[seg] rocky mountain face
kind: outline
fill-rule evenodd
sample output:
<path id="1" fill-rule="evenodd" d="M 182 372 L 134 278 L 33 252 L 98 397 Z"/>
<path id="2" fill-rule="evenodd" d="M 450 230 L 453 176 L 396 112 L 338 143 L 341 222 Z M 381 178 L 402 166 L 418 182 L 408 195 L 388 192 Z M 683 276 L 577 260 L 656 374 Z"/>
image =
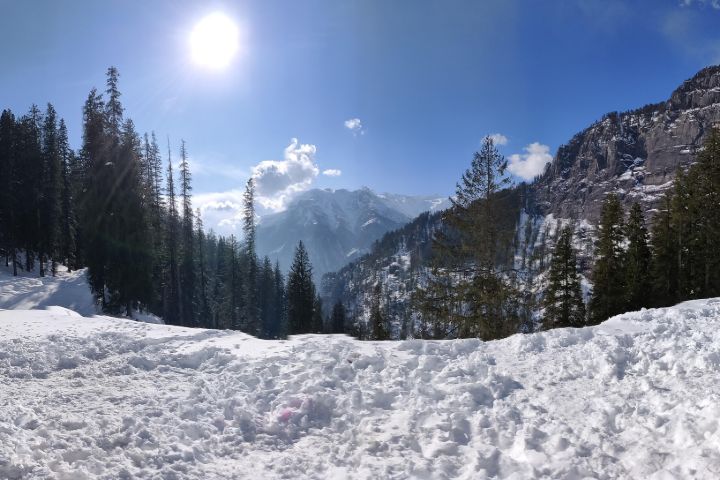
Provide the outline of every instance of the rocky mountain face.
<path id="1" fill-rule="evenodd" d="M 282 269 L 286 270 L 290 267 L 298 241 L 302 240 L 307 247 L 317 281 L 326 273 L 338 270 L 348 263 L 369 252 L 374 242 L 381 238 L 386 232 L 400 228 L 422 212 L 446 208 L 448 199 L 435 196 L 408 196 L 389 194 L 377 194 L 366 188 L 354 191 L 313 189 L 300 195 L 282 212 L 262 217 L 257 230 L 257 249 L 260 256 L 268 255 L 273 261 L 279 261 Z"/>
<path id="2" fill-rule="evenodd" d="M 507 246 L 514 269 L 522 273 L 525 284 L 533 293 L 541 292 L 556 234 L 562 225 L 573 224 L 575 232 L 575 244 L 581 269 L 587 274 L 592 266 L 593 246 L 602 203 L 607 193 L 616 192 L 627 208 L 636 200 L 644 206 L 647 216 L 651 217 L 663 194 L 671 188 L 677 171 L 693 163 L 710 129 L 720 125 L 720 65 L 702 70 L 675 90 L 667 101 L 623 113 L 613 112 L 574 136 L 566 145 L 561 146 L 545 173 L 529 185 L 522 185 L 513 189 L 515 202 L 506 206 L 506 214 L 516 220 L 515 234 L 512 244 Z M 366 322 L 374 286 L 380 282 L 386 312 L 391 319 L 393 334 L 403 336 L 413 322 L 410 305 L 411 292 L 425 279 L 433 232 L 442 227 L 440 215 L 433 215 L 419 225 L 417 220 L 402 229 L 386 234 L 381 245 L 336 273 L 327 275 L 322 283 L 326 305 L 341 300 L 360 323 Z M 586 293 L 592 285 L 583 277 Z"/>
<path id="3" fill-rule="evenodd" d="M 667 101 L 646 106 L 639 109 L 621 113 L 614 112 L 606 115 L 599 121 L 576 135 L 565 145 L 560 147 L 554 160 L 543 176 L 533 184 L 538 212 L 546 215 L 551 213 L 558 218 L 585 219 L 594 224 L 599 218 L 601 203 L 608 192 L 617 192 L 627 205 L 639 200 L 651 212 L 663 192 L 671 186 L 677 170 L 692 163 L 710 128 L 720 122 L 720 66 L 706 68 L 675 90 Z"/>

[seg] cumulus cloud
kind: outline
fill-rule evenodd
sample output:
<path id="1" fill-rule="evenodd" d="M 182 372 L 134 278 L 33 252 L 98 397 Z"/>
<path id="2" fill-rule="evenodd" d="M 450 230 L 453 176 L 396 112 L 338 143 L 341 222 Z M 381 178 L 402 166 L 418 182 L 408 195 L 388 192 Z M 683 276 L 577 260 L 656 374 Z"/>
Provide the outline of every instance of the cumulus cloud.
<path id="1" fill-rule="evenodd" d="M 359 118 L 352 118 L 344 121 L 344 126 L 354 134 L 352 135 L 363 135 L 364 131 L 362 123 Z"/>
<path id="2" fill-rule="evenodd" d="M 495 146 L 503 146 L 508 144 L 508 138 L 504 135 L 499 133 L 489 134 L 488 136 L 493 142 Z"/>
<path id="3" fill-rule="evenodd" d="M 204 225 L 207 229 L 212 229 L 221 233 L 233 233 L 241 223 L 242 219 L 243 194 L 245 190 L 235 189 L 223 192 L 199 193 L 193 195 L 192 201 L 194 206 L 200 209 Z"/>
<path id="4" fill-rule="evenodd" d="M 323 175 L 335 177 L 340 176 L 342 173 L 342 171 L 338 169 L 327 169 L 322 172 L 324 174 Z"/>
<path id="5" fill-rule="evenodd" d="M 511 155 L 508 160 L 508 170 L 513 174 L 525 180 L 531 180 L 536 176 L 542 174 L 547 163 L 551 162 L 553 157 L 549 152 L 549 146 L 534 142 L 524 148 L 525 153 Z"/>
<path id="6" fill-rule="evenodd" d="M 316 146 L 311 144 L 300 144 L 297 139 L 293 138 L 290 144 L 285 148 L 283 160 L 268 160 L 260 162 L 252 170 L 252 176 L 255 180 L 258 203 L 271 210 L 279 211 L 285 208 L 287 202 L 294 194 L 308 189 L 318 175 L 320 171 L 315 161 Z"/>

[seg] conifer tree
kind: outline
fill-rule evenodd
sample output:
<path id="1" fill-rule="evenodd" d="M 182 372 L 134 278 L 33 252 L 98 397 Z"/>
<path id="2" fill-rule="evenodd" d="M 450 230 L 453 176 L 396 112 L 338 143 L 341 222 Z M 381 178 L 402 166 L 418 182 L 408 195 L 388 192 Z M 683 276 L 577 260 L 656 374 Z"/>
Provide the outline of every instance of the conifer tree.
<path id="1" fill-rule="evenodd" d="M 167 251 L 167 279 L 165 283 L 164 318 L 167 323 L 176 325 L 180 324 L 182 319 L 180 313 L 180 282 L 178 268 L 179 244 L 178 246 L 179 223 L 175 190 L 170 146 L 168 141 L 167 195 L 168 199 L 168 209 L 165 228 L 166 233 L 165 240 Z"/>
<path id="2" fill-rule="evenodd" d="M 654 306 L 667 306 L 675 304 L 678 298 L 677 271 L 677 255 L 674 228 L 671 215 L 672 203 L 670 194 L 663 197 L 662 205 L 654 219 L 651 240 L 652 264 L 650 274 L 653 289 L 652 298 Z"/>
<path id="3" fill-rule="evenodd" d="M 625 277 L 624 252 L 622 246 L 624 239 L 623 210 L 618 197 L 610 193 L 603 204 L 599 229 L 599 236 L 596 247 L 595 262 L 592 277 L 594 287 L 590 303 L 589 324 L 597 324 L 610 317 L 624 312 L 627 298 Z"/>
<path id="4" fill-rule="evenodd" d="M 88 96 L 83 109 L 83 140 L 81 152 L 81 166 L 78 173 L 78 179 L 81 184 L 79 190 L 79 202 L 80 230 L 84 238 L 82 243 L 84 260 L 88 270 L 88 278 L 92 290 L 104 309 L 106 304 L 105 287 L 106 283 L 107 241 L 110 237 L 109 226 L 109 216 L 106 211 L 109 204 L 109 194 L 112 190 L 110 171 L 111 162 L 107 158 L 108 145 L 106 133 L 104 106 L 101 96 L 94 88 Z"/>
<path id="5" fill-rule="evenodd" d="M 61 162 L 60 166 L 61 176 L 61 194 L 59 240 L 59 252 L 60 258 L 65 264 L 70 272 L 76 266 L 76 232 L 77 222 L 75 210 L 75 199 L 73 193 L 72 170 L 72 166 L 74 162 L 74 154 L 69 146 L 67 129 L 64 120 L 60 119 L 58 134 L 58 146 Z"/>
<path id="6" fill-rule="evenodd" d="M 215 328 L 218 326 L 212 323 L 212 314 L 208 297 L 208 276 L 206 252 L 206 241 L 200 209 L 198 208 L 196 212 L 197 226 L 197 247 L 196 251 L 197 255 L 198 271 L 198 285 L 197 292 L 198 298 L 197 302 L 198 308 L 198 317 L 200 326 Z"/>
<path id="7" fill-rule="evenodd" d="M 288 277 L 287 293 L 288 311 L 288 325 L 290 334 L 310 333 L 312 330 L 312 325 L 315 296 L 315 289 L 312 280 L 312 269 L 308 255 L 304 245 L 301 240 L 296 248 L 294 259 Z"/>
<path id="8" fill-rule="evenodd" d="M 13 269 L 13 275 L 17 276 L 18 261 L 17 257 L 18 243 L 18 229 L 16 217 L 18 197 L 16 195 L 18 188 L 18 176 L 17 171 L 19 167 L 16 160 L 17 148 L 16 132 L 17 128 L 15 118 L 10 110 L 4 110 L 0 116 L 0 178 L 6 179 L 2 189 L 0 187 L 0 240 L 6 253 L 6 265 L 11 262 Z"/>
<path id="9" fill-rule="evenodd" d="M 279 306 L 276 302 L 275 293 L 275 283 L 273 267 L 269 258 L 265 256 L 259 270 L 258 287 L 258 304 L 260 315 L 260 321 L 261 327 L 260 332 L 260 336 L 264 338 L 272 338 L 271 335 L 279 318 Z"/>
<path id="10" fill-rule="evenodd" d="M 182 317 L 182 324 L 186 326 L 195 326 L 195 307 L 194 303 L 195 293 L 194 237 L 193 216 L 191 197 L 191 178 L 185 141 L 181 139 L 181 148 L 180 153 L 181 159 L 180 168 L 182 209 L 180 277 L 180 298 L 181 302 L 180 313 Z"/>
<path id="11" fill-rule="evenodd" d="M 276 306 L 277 316 L 272 328 L 268 334 L 268 338 L 283 338 L 288 335 L 287 314 L 287 301 L 285 285 L 285 281 L 278 262 L 276 261 L 273 278 L 275 285 L 274 292 L 275 298 L 274 302 Z"/>
<path id="12" fill-rule="evenodd" d="M 696 268 L 694 272 L 693 291 L 694 295 L 700 297 L 708 297 L 720 295 L 720 248 L 718 248 L 718 239 L 720 239 L 720 125 L 712 128 L 697 157 L 697 162 L 690 167 L 691 172 L 689 176 L 693 182 L 692 189 L 697 192 L 694 196 L 695 204 L 689 209 L 695 213 L 696 234 L 691 245 L 691 250 Z"/>
<path id="13" fill-rule="evenodd" d="M 381 289 L 380 282 L 377 282 L 373 290 L 373 291 L 369 321 L 371 333 L 371 340 L 386 340 L 390 339 L 390 334 L 386 318 L 382 311 L 381 303 Z"/>
<path id="14" fill-rule="evenodd" d="M 323 316 L 323 304 L 321 296 L 317 294 L 314 299 L 313 305 L 312 324 L 311 331 L 314 333 L 324 333 L 324 324 L 325 324 Z"/>
<path id="15" fill-rule="evenodd" d="M 504 176 L 508 164 L 505 159 L 496 149 L 491 138 L 487 136 L 484 140 L 481 150 L 475 153 L 470 168 L 465 172 L 457 185 L 455 198 L 451 198 L 452 206 L 442 218 L 449 231 L 439 232 L 433 245 L 434 264 L 428 285 L 418 293 L 419 297 L 416 301 L 420 306 L 421 315 L 429 316 L 438 322 L 433 327 L 436 333 L 445 317 L 451 328 L 443 333 L 459 337 L 477 336 L 483 339 L 500 338 L 516 330 L 517 318 L 516 293 L 497 267 L 500 259 L 501 247 L 508 238 L 509 232 L 502 231 L 498 226 L 498 192 L 510 180 Z"/>
<path id="16" fill-rule="evenodd" d="M 649 301 L 652 295 L 652 289 L 649 275 L 651 260 L 651 254 L 648 242 L 648 234 L 643 213 L 640 204 L 636 202 L 632 205 L 626 227 L 626 234 L 628 245 L 625 255 L 626 287 L 627 303 L 625 308 L 629 311 L 639 310 L 640 308 L 649 306 Z"/>
<path id="17" fill-rule="evenodd" d="M 41 197 L 39 207 L 39 217 L 40 225 L 38 229 L 41 235 L 39 244 L 40 268 L 40 276 L 44 276 L 44 268 L 47 260 L 51 261 L 51 272 L 54 277 L 56 272 L 59 243 L 61 207 L 60 197 L 61 187 L 61 156 L 56 112 L 52 104 L 48 104 L 43 125 L 43 153 Z"/>
<path id="18" fill-rule="evenodd" d="M 577 272 L 577 260 L 575 251 L 572 244 L 573 234 L 572 227 L 568 226 L 562 230 L 554 249 L 549 272 L 549 284 L 544 294 L 543 301 L 544 312 L 543 325 L 545 329 L 568 327 L 582 327 L 585 323 L 585 309 L 579 276 Z"/>
<path id="19" fill-rule="evenodd" d="M 246 185 L 246 189 L 243 196 L 243 226 L 244 244 L 243 253 L 246 264 L 246 277 L 244 297 L 243 301 L 245 309 L 243 313 L 245 330 L 254 335 L 259 335 L 261 331 L 261 323 L 259 319 L 258 296 L 258 261 L 256 253 L 256 233 L 255 220 L 254 197 L 255 188 L 253 178 L 250 178 Z"/>
<path id="20" fill-rule="evenodd" d="M 331 324 L 331 333 L 339 334 L 345 332 L 346 318 L 346 313 L 344 305 L 338 300 L 333 307 L 330 324 Z"/>

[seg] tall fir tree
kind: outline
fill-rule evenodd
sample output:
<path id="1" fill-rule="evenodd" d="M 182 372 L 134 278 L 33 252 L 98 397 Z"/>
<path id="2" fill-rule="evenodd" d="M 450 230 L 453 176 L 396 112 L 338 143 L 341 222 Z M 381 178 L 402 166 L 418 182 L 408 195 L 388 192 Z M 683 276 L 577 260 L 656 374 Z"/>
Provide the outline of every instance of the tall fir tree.
<path id="1" fill-rule="evenodd" d="M 373 292 L 371 302 L 369 319 L 370 333 L 370 340 L 386 340 L 390 339 L 390 333 L 387 320 L 382 310 L 381 286 L 380 282 L 376 282 Z"/>
<path id="2" fill-rule="evenodd" d="M 254 335 L 261 335 L 261 329 L 260 312 L 258 306 L 258 261 L 256 253 L 256 234 L 254 201 L 255 191 L 254 178 L 250 178 L 247 183 L 243 198 L 243 256 L 245 260 L 246 282 L 245 282 L 243 322 L 245 331 Z"/>
<path id="3" fill-rule="evenodd" d="M 180 280 L 180 299 L 181 303 L 180 310 L 182 324 L 186 326 L 195 326 L 195 269 L 194 258 L 195 254 L 193 218 L 193 213 L 191 199 L 191 178 L 185 141 L 181 139 L 181 146 L 180 155 L 181 159 L 180 168 L 182 212 L 181 239 Z"/>
<path id="4" fill-rule="evenodd" d="M 452 206 L 442 218 L 447 230 L 437 234 L 433 247 L 434 263 L 428 285 L 419 291 L 416 299 L 421 315 L 432 317 L 434 331 L 445 322 L 449 322 L 449 329 L 442 334 L 460 337 L 500 338 L 517 330 L 516 292 L 499 269 L 501 247 L 508 239 L 509 233 L 498 228 L 498 193 L 510 180 L 504 175 L 508 163 L 495 147 L 491 138 L 486 136 L 480 151 L 475 153 L 470 168 L 466 170 L 457 186 L 455 198 L 451 198 Z"/>
<path id="5" fill-rule="evenodd" d="M 661 207 L 654 218 L 651 239 L 651 252 L 652 252 L 650 273 L 652 289 L 651 297 L 653 305 L 659 307 L 672 305 L 676 303 L 678 298 L 677 271 L 677 255 L 674 228 L 672 220 L 672 201 L 670 195 L 664 195 Z"/>
<path id="6" fill-rule="evenodd" d="M 43 125 L 43 159 L 41 196 L 39 208 L 39 219 L 40 223 L 39 230 L 41 237 L 39 244 L 40 248 L 39 254 L 40 258 L 40 276 L 44 275 L 46 261 L 50 261 L 52 275 L 55 276 L 56 272 L 59 247 L 61 208 L 60 194 L 61 190 L 61 156 L 56 112 L 52 104 L 48 104 Z"/>
<path id="7" fill-rule="evenodd" d="M 59 253 L 61 261 L 65 263 L 69 271 L 77 267 L 76 260 L 77 262 L 76 250 L 77 246 L 76 239 L 77 220 L 76 216 L 72 167 L 75 161 L 74 154 L 69 145 L 67 129 L 65 122 L 62 118 L 59 123 L 58 134 L 58 146 L 61 162 L 60 166 L 61 176 L 61 189 L 59 241 Z"/>
<path id="8" fill-rule="evenodd" d="M 599 228 L 599 234 L 595 254 L 595 263 L 592 275 L 593 285 L 593 292 L 590 303 L 589 324 L 597 324 L 612 316 L 625 312 L 626 299 L 625 254 L 622 246 L 624 239 L 623 210 L 618 197 L 614 194 L 610 194 L 603 203 Z"/>
<path id="9" fill-rule="evenodd" d="M 167 179 L 166 183 L 167 187 L 167 212 L 165 230 L 165 241 L 167 252 L 167 261 L 166 272 L 167 278 L 164 285 L 164 316 L 166 323 L 177 325 L 181 323 L 182 319 L 180 312 L 180 283 L 178 261 L 180 250 L 178 238 L 180 228 L 179 221 L 179 216 L 177 210 L 177 204 L 170 146 L 168 139 L 168 158 Z"/>
<path id="10" fill-rule="evenodd" d="M 288 319 L 289 334 L 295 334 L 310 333 L 312 330 L 312 325 L 315 296 L 315 290 L 312 278 L 312 269 L 307 251 L 302 241 L 300 241 L 295 251 L 294 259 L 288 276 L 287 295 L 288 309 L 287 313 Z"/>
<path id="11" fill-rule="evenodd" d="M 642 208 L 636 201 L 631 208 L 626 226 L 627 248 L 625 255 L 625 267 L 626 277 L 625 281 L 627 298 L 626 309 L 630 311 L 638 310 L 643 307 L 649 307 L 652 296 L 652 286 L 650 278 L 651 254 L 649 243 L 649 237 Z"/>
<path id="12" fill-rule="evenodd" d="M 337 301 L 334 305 L 332 311 L 330 322 L 331 332 L 337 334 L 345 332 L 346 318 L 347 317 L 345 308 L 341 301 Z"/>
<path id="13" fill-rule="evenodd" d="M 544 293 L 543 302 L 544 311 L 543 324 L 544 329 L 568 327 L 580 327 L 584 325 L 586 320 L 586 311 L 582 293 L 580 278 L 578 274 L 577 259 L 576 253 L 573 247 L 573 228 L 569 226 L 562 230 L 554 248 L 549 271 L 549 284 Z"/>

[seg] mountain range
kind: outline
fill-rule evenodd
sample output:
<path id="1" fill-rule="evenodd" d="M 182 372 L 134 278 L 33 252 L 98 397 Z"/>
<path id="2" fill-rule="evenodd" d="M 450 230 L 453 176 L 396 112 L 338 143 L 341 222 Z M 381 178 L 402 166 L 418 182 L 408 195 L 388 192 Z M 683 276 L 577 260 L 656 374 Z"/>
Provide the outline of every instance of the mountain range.
<path id="1" fill-rule="evenodd" d="M 423 212 L 441 210 L 449 206 L 449 199 L 439 196 L 411 196 L 385 193 L 377 194 L 367 187 L 352 191 L 344 189 L 311 189 L 297 196 L 283 212 L 262 216 L 257 229 L 257 248 L 259 256 L 268 256 L 273 261 L 278 261 L 282 269 L 286 270 L 290 267 L 298 241 L 303 241 L 308 251 L 316 279 L 320 280 L 325 273 L 336 271 L 350 262 L 369 252 L 373 244 L 386 233 L 401 227 Z"/>
<path id="2" fill-rule="evenodd" d="M 651 220 L 665 192 L 670 191 L 678 171 L 691 165 L 711 129 L 720 126 L 720 65 L 704 69 L 678 87 L 667 100 L 625 112 L 610 112 L 577 134 L 561 147 L 543 174 L 531 183 L 518 185 L 509 191 L 512 201 L 503 209 L 504 217 L 515 224 L 515 236 L 506 253 L 514 269 L 529 279 L 543 278 L 556 233 L 561 225 L 573 224 L 580 268 L 586 273 L 592 263 L 597 224 L 603 201 L 608 193 L 616 193 L 627 210 L 632 203 L 639 202 L 645 210 L 647 219 Z M 409 303 L 414 287 L 424 281 L 434 232 L 443 227 L 441 215 L 420 216 L 408 225 L 387 234 L 369 253 L 323 279 L 322 290 L 326 305 L 340 300 L 358 322 L 366 321 L 373 292 L 379 282 L 387 314 L 393 321 L 393 335 L 401 335 L 413 320 Z M 585 287 L 592 287 L 585 276 Z"/>

